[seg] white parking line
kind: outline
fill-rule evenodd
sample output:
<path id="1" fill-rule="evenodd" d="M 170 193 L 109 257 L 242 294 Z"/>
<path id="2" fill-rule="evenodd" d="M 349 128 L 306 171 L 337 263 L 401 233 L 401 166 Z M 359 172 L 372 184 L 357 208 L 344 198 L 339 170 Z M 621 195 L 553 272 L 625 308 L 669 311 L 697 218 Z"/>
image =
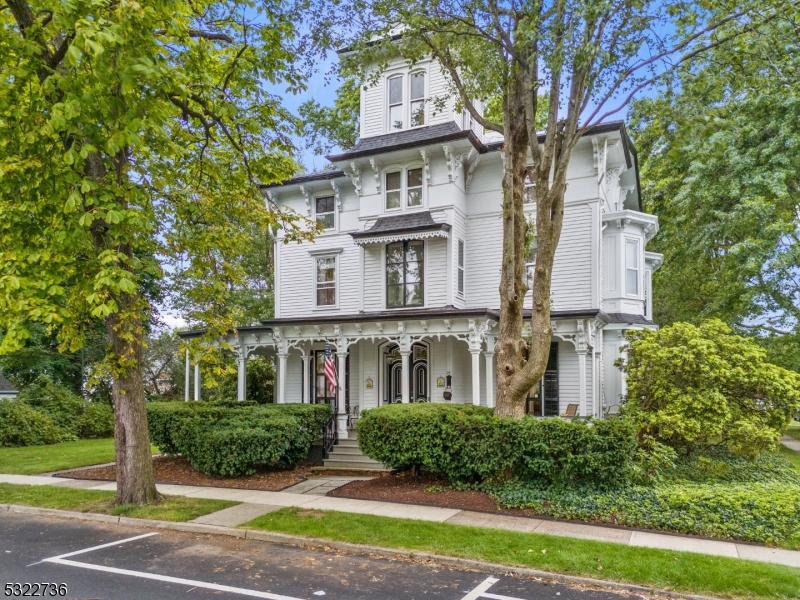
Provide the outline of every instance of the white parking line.
<path id="1" fill-rule="evenodd" d="M 231 593 L 270 600 L 303 600 L 297 598 L 253 590 L 187 579 L 117 568 L 74 561 L 65 558 L 119 545 L 129 542 L 157 535 L 157 531 L 80 550 L 45 559 L 39 562 L 57 564 L 122 575 L 130 576 L 159 581 Z"/>
<path id="2" fill-rule="evenodd" d="M 461 599 L 464 600 L 476 600 L 483 598 L 494 600 L 525 600 L 521 599 L 497 594 L 487 593 L 490 587 L 499 581 L 499 579 L 494 577 L 489 577 L 485 580 L 474 589 Z"/>
<path id="3" fill-rule="evenodd" d="M 121 575 L 131 576 L 140 578 L 201 588 L 272 600 L 303 600 L 297 598 L 264 592 L 193 580 L 168 576 L 145 572 L 141 572 L 111 567 L 55 558 L 44 561 L 52 563 Z"/>

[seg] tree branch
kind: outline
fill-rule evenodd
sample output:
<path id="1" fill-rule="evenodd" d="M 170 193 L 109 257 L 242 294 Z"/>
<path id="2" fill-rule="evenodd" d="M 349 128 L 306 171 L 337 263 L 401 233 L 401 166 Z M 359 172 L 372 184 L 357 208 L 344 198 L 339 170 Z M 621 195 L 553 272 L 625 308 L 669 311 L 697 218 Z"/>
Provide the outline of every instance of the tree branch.
<path id="1" fill-rule="evenodd" d="M 188 32 L 189 37 L 194 38 L 200 38 L 215 41 L 223 41 L 229 43 L 234 43 L 234 39 L 230 36 L 224 33 L 214 32 L 196 29 L 189 29 Z M 163 29 L 154 30 L 154 35 L 159 36 L 166 35 L 167 31 Z"/>

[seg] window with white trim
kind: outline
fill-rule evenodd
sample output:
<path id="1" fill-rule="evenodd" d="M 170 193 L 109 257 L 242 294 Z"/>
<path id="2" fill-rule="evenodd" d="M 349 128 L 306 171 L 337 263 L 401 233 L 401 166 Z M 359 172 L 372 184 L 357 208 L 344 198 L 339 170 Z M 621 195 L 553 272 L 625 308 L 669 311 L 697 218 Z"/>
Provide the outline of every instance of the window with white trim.
<path id="1" fill-rule="evenodd" d="M 337 260 L 335 256 L 315 257 L 316 301 L 316 307 L 328 307 L 336 305 L 337 269 Z"/>
<path id="2" fill-rule="evenodd" d="M 410 105 L 410 127 L 420 126 L 425 124 L 425 72 L 414 72 L 409 77 Z"/>
<path id="3" fill-rule="evenodd" d="M 640 259 L 639 254 L 639 241 L 628 239 L 625 241 L 626 273 L 626 295 L 639 296 L 639 263 Z"/>
<path id="4" fill-rule="evenodd" d="M 465 254 L 464 241 L 459 239 L 458 242 L 457 282 L 457 291 L 459 295 L 463 297 L 465 284 L 464 275 Z"/>
<path id="5" fill-rule="evenodd" d="M 394 171 L 385 173 L 386 202 L 385 202 L 386 210 L 393 210 L 401 208 L 402 180 L 402 175 L 400 171 Z"/>
<path id="6" fill-rule="evenodd" d="M 394 308 L 408 306 L 422 306 L 424 302 L 424 240 L 391 243 L 386 246 L 386 270 L 387 274 L 386 289 L 386 304 L 388 308 Z"/>
<path id="7" fill-rule="evenodd" d="M 422 176 L 422 168 L 411 168 L 406 171 L 406 207 L 417 207 L 422 206 L 423 201 Z"/>
<path id="8" fill-rule="evenodd" d="M 403 75 L 397 75 L 388 79 L 388 106 L 389 130 L 404 129 L 403 108 Z"/>
<path id="9" fill-rule="evenodd" d="M 315 198 L 315 219 L 325 230 L 335 228 L 335 203 L 334 196 L 327 196 Z"/>

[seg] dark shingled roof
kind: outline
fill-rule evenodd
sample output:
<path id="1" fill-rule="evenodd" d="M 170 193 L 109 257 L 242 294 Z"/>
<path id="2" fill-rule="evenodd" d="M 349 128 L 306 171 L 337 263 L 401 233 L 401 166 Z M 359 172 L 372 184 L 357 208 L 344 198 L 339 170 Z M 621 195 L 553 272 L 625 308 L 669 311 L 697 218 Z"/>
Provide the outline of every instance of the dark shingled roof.
<path id="1" fill-rule="evenodd" d="M 378 235 L 387 234 L 409 233 L 413 232 L 442 230 L 443 231 L 450 231 L 451 227 L 448 223 L 438 223 L 433 220 L 429 211 L 422 211 L 384 217 L 379 218 L 371 228 L 363 231 L 351 233 L 349 234 L 355 239 Z"/>
<path id="2" fill-rule="evenodd" d="M 468 139 L 479 152 L 487 152 L 486 148 L 471 130 L 462 130 L 453 120 L 445 123 L 399 131 L 383 135 L 364 138 L 360 139 L 354 147 L 341 154 L 327 156 L 328 160 L 333 162 L 422 146 L 428 144 L 440 143 L 462 139 Z"/>
<path id="3" fill-rule="evenodd" d="M 17 392 L 16 388 L 14 388 L 12 384 L 0 373 L 0 393 L 5 392 Z"/>
<path id="4" fill-rule="evenodd" d="M 265 184 L 259 185 L 260 189 L 266 189 L 288 185 L 300 184 L 317 181 L 322 181 L 335 179 L 346 176 L 343 171 L 338 169 L 331 171 L 325 171 L 308 175 L 297 176 L 279 183 L 269 184 Z"/>
<path id="5" fill-rule="evenodd" d="M 610 319 L 609 323 L 643 324 L 641 325 L 654 325 L 654 322 L 641 315 L 625 313 L 608 313 Z"/>

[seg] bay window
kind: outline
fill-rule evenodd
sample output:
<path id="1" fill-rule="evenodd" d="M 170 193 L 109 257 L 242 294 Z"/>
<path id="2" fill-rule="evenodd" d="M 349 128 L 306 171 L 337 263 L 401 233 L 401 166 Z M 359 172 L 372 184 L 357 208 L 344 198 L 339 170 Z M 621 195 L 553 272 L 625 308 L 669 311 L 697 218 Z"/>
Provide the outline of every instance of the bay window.
<path id="1" fill-rule="evenodd" d="M 402 179 L 400 171 L 386 173 L 385 177 L 386 199 L 386 210 L 392 210 L 401 208 L 401 195 Z"/>
<path id="2" fill-rule="evenodd" d="M 626 276 L 625 280 L 626 286 L 626 295 L 639 296 L 639 241 L 627 239 L 625 243 L 626 248 L 625 252 L 626 262 Z"/>
<path id="3" fill-rule="evenodd" d="M 407 169 L 407 175 L 406 198 L 408 207 L 415 207 L 422 206 L 423 199 L 422 196 L 422 168 Z"/>
<path id="4" fill-rule="evenodd" d="M 335 256 L 328 256 L 315 258 L 316 284 L 316 307 L 327 307 L 336 305 L 337 265 L 337 260 Z"/>

